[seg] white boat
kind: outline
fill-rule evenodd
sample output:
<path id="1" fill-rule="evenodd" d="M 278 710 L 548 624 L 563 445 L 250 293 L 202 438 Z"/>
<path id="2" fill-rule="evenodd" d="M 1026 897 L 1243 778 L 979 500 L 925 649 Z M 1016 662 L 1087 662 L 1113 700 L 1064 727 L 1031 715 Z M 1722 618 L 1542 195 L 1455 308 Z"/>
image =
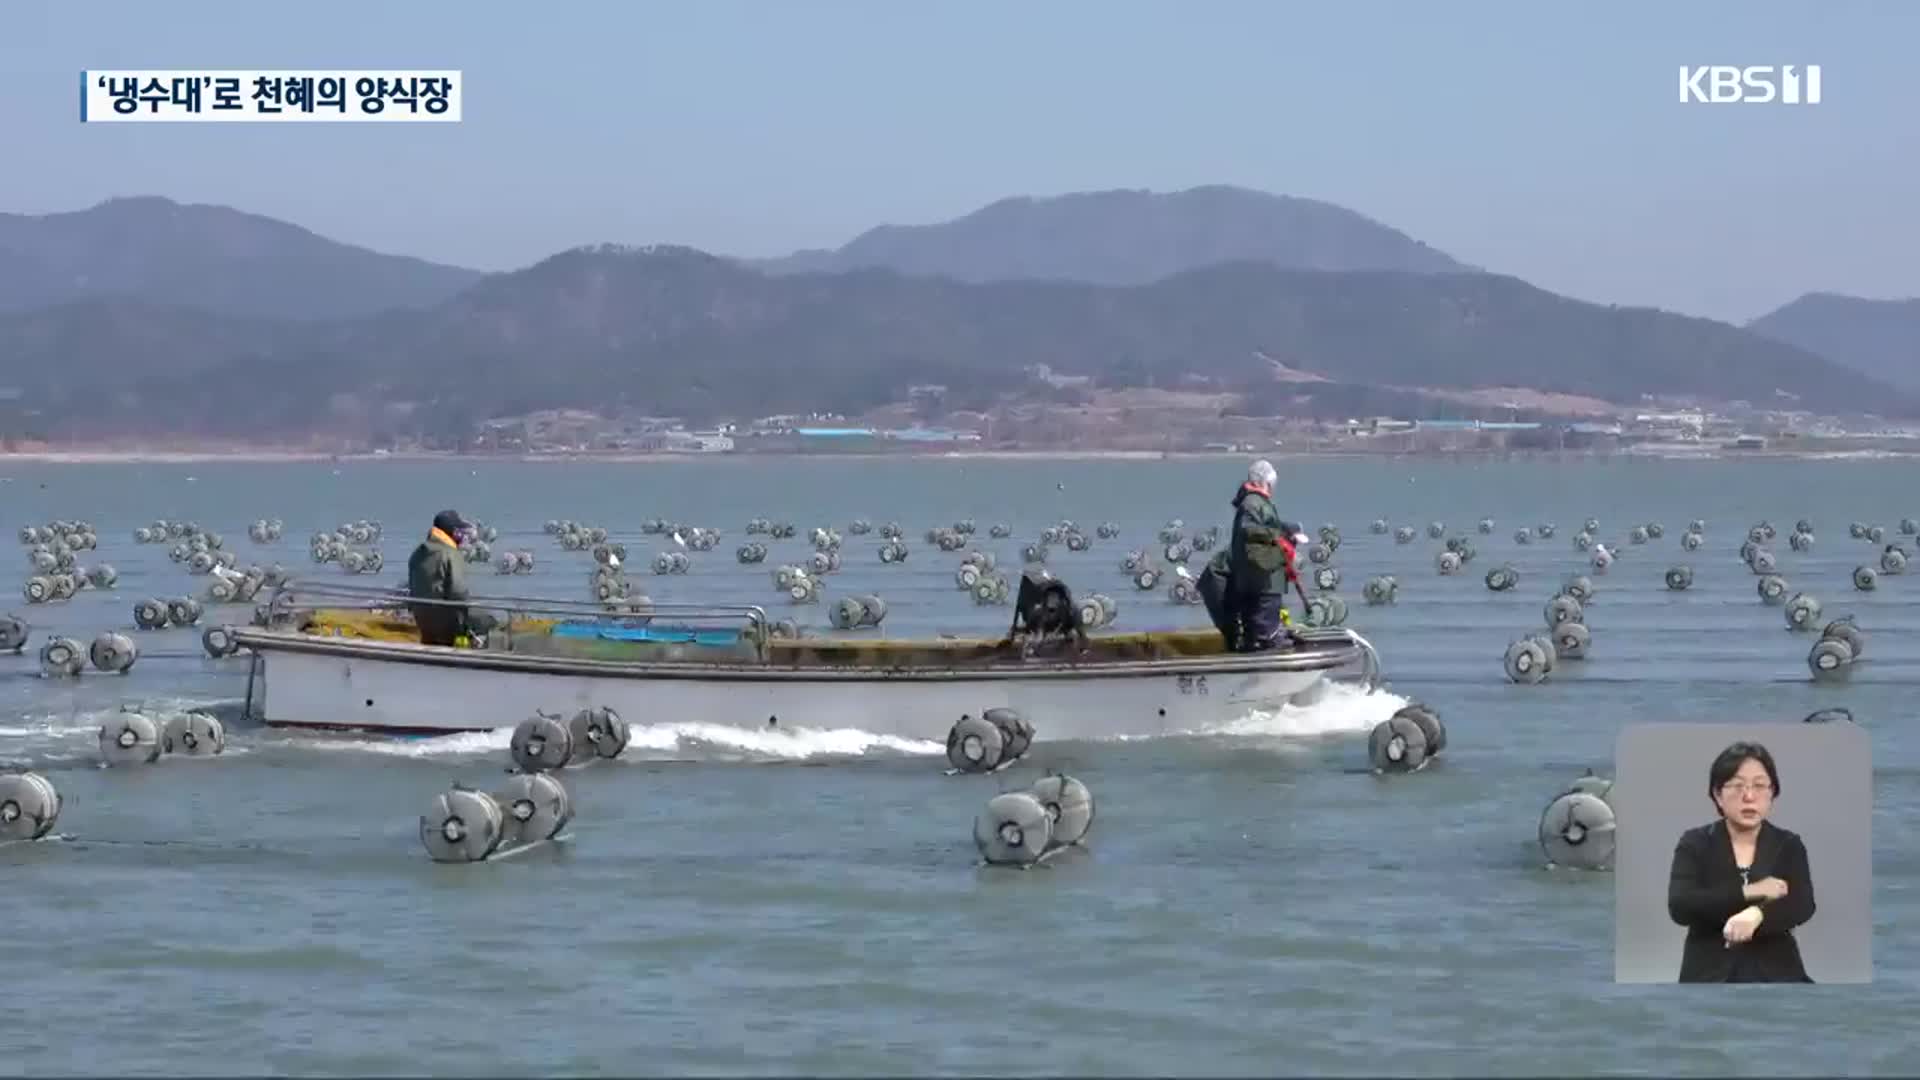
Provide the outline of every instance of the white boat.
<path id="1" fill-rule="evenodd" d="M 474 597 L 471 606 L 505 618 L 478 647 L 420 645 L 403 598 L 386 589 L 295 582 L 279 588 L 255 627 L 231 629 L 235 647 L 252 652 L 245 714 L 270 727 L 428 735 L 510 728 L 538 712 L 567 715 L 582 709 L 612 708 L 631 726 L 697 720 L 753 730 L 851 729 L 917 740 L 943 741 L 959 717 L 1009 707 L 1029 720 L 1041 740 L 1199 732 L 1224 725 L 1253 711 L 1312 699 L 1335 673 L 1353 666 L 1369 691 L 1379 684 L 1378 656 L 1364 638 L 1344 628 L 1299 631 L 1295 648 L 1250 654 L 1228 653 L 1211 629 L 1094 634 L 1085 653 L 1029 655 L 994 639 L 893 640 L 855 634 L 822 638 L 781 638 L 761 608 L 651 604 L 643 612 L 610 613 L 597 605 L 513 598 Z"/>

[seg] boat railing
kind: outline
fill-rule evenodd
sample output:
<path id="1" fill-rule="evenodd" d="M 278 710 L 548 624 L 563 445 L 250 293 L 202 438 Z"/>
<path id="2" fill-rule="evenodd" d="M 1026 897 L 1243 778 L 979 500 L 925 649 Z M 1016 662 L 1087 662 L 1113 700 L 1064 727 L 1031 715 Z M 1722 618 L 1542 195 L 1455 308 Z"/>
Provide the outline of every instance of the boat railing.
<path id="1" fill-rule="evenodd" d="M 515 624 L 543 620 L 591 623 L 610 627 L 661 626 L 679 630 L 741 630 L 742 640 L 751 644 L 759 661 L 768 660 L 772 628 L 765 610 L 757 605 L 660 602 L 641 600 L 600 603 L 532 597 L 475 594 L 461 601 L 413 598 L 405 588 L 295 579 L 277 586 L 266 604 L 265 617 L 269 628 L 285 626 L 299 615 L 327 608 L 410 615 L 412 609 L 421 606 L 471 609 L 506 616 L 499 628 L 510 640 Z"/>
<path id="2" fill-rule="evenodd" d="M 1370 694 L 1379 688 L 1382 674 L 1378 651 L 1364 636 L 1347 627 L 1313 627 L 1294 630 L 1295 637 L 1308 642 L 1346 642 L 1358 649 L 1361 655 L 1361 667 L 1360 682 Z"/>

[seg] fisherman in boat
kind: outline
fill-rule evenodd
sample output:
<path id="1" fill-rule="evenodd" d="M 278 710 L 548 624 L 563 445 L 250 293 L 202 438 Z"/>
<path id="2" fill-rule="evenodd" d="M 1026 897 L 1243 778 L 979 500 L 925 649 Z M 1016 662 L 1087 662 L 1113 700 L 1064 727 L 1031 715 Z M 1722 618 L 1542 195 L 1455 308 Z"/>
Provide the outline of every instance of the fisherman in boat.
<path id="1" fill-rule="evenodd" d="M 1014 606 L 1014 617 L 1007 636 L 1000 645 L 1010 648 L 1017 639 L 1021 642 L 1023 655 L 1033 655 L 1038 648 L 1052 642 L 1065 643 L 1070 638 L 1082 652 L 1090 646 L 1089 639 L 1068 587 L 1048 571 L 1035 567 L 1024 570 Z"/>
<path id="2" fill-rule="evenodd" d="M 436 514 L 426 539 L 413 551 L 408 564 L 409 596 L 415 600 L 451 601 L 455 603 L 417 603 L 409 605 L 423 644 L 441 646 L 469 645 L 473 636 L 491 629 L 494 621 L 483 612 L 470 612 L 465 603 L 469 598 L 465 574 L 466 560 L 459 547 L 473 537 L 474 528 L 452 509 Z"/>
<path id="3" fill-rule="evenodd" d="M 1281 519 L 1272 501 L 1277 472 L 1269 461 L 1262 459 L 1251 464 L 1247 479 L 1231 502 L 1236 511 L 1229 549 L 1229 579 L 1226 593 L 1228 620 L 1234 632 L 1227 636 L 1229 648 L 1239 652 L 1259 652 L 1291 645 L 1285 608 L 1286 587 L 1299 584 L 1295 561 L 1296 545 L 1308 541 L 1298 525 Z"/>

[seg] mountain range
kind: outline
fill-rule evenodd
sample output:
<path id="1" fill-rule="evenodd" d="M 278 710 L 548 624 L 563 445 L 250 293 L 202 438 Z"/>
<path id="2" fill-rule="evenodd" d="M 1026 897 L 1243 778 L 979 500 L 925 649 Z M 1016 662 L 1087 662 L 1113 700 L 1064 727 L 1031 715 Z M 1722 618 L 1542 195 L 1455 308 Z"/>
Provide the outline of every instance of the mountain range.
<path id="1" fill-rule="evenodd" d="M 1033 370 L 1088 376 L 1096 388 L 1191 388 L 1239 395 L 1242 412 L 1333 416 L 1406 407 L 1465 413 L 1528 390 L 1633 406 L 1647 397 L 1784 402 L 1819 411 L 1920 415 L 1911 323 L 1846 298 L 1805 298 L 1744 328 L 1665 312 L 1582 303 L 1462 263 L 1387 226 L 1335 205 L 1221 186 L 1166 194 L 1120 191 L 1001 201 L 946 224 L 874 228 L 837 250 L 755 261 L 672 247 L 572 249 L 515 272 L 489 274 L 341 244 L 268 217 L 150 197 L 116 199 L 84 211 L 35 217 L 0 215 L 0 391 L 41 427 L 77 438 L 106 432 L 267 437 L 340 428 L 459 429 L 481 418 L 553 407 L 617 408 L 703 418 L 824 409 L 852 414 L 903 400 L 912 384 L 944 383 L 955 409 L 1062 396 Z"/>

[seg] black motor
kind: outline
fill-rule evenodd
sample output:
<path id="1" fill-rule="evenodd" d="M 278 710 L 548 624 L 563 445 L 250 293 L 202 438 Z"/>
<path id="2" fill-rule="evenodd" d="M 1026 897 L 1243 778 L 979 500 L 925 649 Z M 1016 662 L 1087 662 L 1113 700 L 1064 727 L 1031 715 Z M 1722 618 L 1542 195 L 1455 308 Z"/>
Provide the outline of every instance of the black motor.
<path id="1" fill-rule="evenodd" d="M 1237 627 L 1227 604 L 1228 577 L 1230 565 L 1227 552 L 1223 551 L 1208 563 L 1198 576 L 1195 585 L 1211 620 L 1224 639 L 1228 651 L 1232 651 L 1237 645 Z"/>
<path id="2" fill-rule="evenodd" d="M 1024 570 L 1014 606 L 1014 618 L 1007 637 L 1009 641 L 1022 634 L 1036 642 L 1074 636 L 1084 645 L 1087 637 L 1069 588 L 1049 572 L 1038 567 Z"/>

